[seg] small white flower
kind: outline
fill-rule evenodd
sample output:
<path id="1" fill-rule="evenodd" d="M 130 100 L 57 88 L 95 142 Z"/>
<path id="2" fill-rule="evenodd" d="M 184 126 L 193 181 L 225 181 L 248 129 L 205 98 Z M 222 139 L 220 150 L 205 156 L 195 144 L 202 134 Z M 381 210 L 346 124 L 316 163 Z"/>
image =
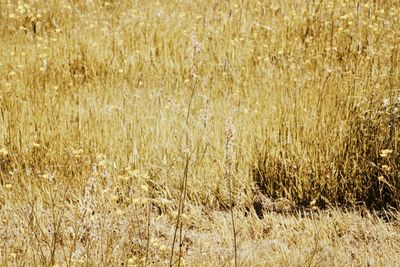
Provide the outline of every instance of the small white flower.
<path id="1" fill-rule="evenodd" d="M 384 99 L 383 102 L 383 106 L 385 107 L 389 105 L 390 104 L 390 100 L 388 99 Z"/>

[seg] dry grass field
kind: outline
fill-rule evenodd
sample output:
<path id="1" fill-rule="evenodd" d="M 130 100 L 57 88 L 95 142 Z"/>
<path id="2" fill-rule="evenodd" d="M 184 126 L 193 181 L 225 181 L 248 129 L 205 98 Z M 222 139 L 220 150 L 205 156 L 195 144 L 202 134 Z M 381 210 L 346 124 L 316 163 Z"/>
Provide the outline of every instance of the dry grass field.
<path id="1" fill-rule="evenodd" d="M 0 0 L 0 266 L 391 266 L 400 266 L 400 132 L 400 1 L 369 0 L 351 1 L 254 0 L 204 1 L 172 0 L 168 1 L 112 0 Z"/>

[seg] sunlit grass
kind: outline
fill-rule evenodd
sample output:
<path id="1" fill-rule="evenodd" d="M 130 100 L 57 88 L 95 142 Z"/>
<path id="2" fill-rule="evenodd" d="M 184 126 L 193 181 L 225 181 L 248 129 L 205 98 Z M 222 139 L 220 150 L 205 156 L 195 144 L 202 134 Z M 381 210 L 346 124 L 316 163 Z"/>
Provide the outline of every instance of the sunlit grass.
<path id="1" fill-rule="evenodd" d="M 182 222 L 182 266 L 233 264 L 231 217 L 227 213 L 233 201 L 236 226 L 239 263 L 250 266 L 259 265 L 399 265 L 396 250 L 400 242 L 397 223 L 386 224 L 368 213 L 375 209 L 395 221 L 399 200 L 399 83 L 400 3 L 396 1 L 254 1 L 112 1 L 92 0 L 82 1 L 0 1 L 0 262 L 4 265 L 145 265 L 168 265 L 177 216 Z M 225 127 L 227 120 L 234 131 L 228 135 Z M 299 217 L 311 211 L 316 212 L 308 218 Z M 182 180 L 187 183 L 183 194 Z"/>

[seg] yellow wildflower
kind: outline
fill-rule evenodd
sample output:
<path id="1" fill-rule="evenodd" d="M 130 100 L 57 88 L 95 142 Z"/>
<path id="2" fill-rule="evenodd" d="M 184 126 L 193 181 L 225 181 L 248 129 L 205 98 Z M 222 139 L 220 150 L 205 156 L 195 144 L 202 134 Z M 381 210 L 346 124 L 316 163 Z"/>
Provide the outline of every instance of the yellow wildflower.
<path id="1" fill-rule="evenodd" d="M 6 157 L 9 153 L 7 149 L 3 147 L 4 148 L 0 148 L 0 157 Z"/>
<path id="2" fill-rule="evenodd" d="M 385 150 L 381 150 L 380 156 L 383 158 L 386 157 L 394 151 L 390 149 L 383 149 Z"/>
<path id="3" fill-rule="evenodd" d="M 385 172 L 389 172 L 391 169 L 391 167 L 387 165 L 382 165 L 382 170 Z"/>

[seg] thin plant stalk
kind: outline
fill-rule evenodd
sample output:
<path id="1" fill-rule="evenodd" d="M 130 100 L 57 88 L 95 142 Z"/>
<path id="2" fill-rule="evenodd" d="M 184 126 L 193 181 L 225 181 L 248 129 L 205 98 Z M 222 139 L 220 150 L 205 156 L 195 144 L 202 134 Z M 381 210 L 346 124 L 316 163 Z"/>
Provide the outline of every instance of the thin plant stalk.
<path id="1" fill-rule="evenodd" d="M 235 224 L 235 220 L 233 206 L 234 206 L 233 195 L 233 177 L 232 173 L 234 172 L 235 158 L 235 154 L 233 148 L 234 135 L 235 129 L 232 122 L 233 111 L 229 116 L 226 121 L 225 130 L 226 139 L 225 146 L 225 179 L 229 184 L 229 194 L 231 221 L 232 225 L 233 239 L 233 250 L 234 255 L 235 267 L 239 266 L 238 265 L 237 246 L 237 234 Z"/>
<path id="2" fill-rule="evenodd" d="M 183 211 L 185 204 L 187 189 L 187 183 L 188 179 L 189 167 L 191 156 L 190 151 L 186 151 L 185 160 L 185 165 L 184 169 L 180 188 L 180 192 L 178 208 L 178 212 L 174 231 L 174 235 L 172 243 L 170 260 L 169 265 L 171 266 L 175 264 L 173 261 L 174 256 L 175 244 L 177 237 L 179 227 L 179 244 L 178 267 L 181 263 L 182 251 L 182 245 L 183 241 L 182 234 L 182 226 L 183 224 L 181 219 Z M 194 82 L 187 107 L 185 123 L 186 126 L 185 143 L 186 148 L 189 149 L 189 141 L 190 137 L 188 132 L 189 128 L 189 121 L 193 100 L 196 92 L 197 84 L 197 74 L 196 76 L 197 69 L 193 62 L 195 55 L 199 52 L 198 45 L 195 35 L 193 35 L 192 40 L 192 44 L 193 44 L 191 57 L 192 63 L 191 70 L 192 68 L 192 77 L 194 78 Z"/>

